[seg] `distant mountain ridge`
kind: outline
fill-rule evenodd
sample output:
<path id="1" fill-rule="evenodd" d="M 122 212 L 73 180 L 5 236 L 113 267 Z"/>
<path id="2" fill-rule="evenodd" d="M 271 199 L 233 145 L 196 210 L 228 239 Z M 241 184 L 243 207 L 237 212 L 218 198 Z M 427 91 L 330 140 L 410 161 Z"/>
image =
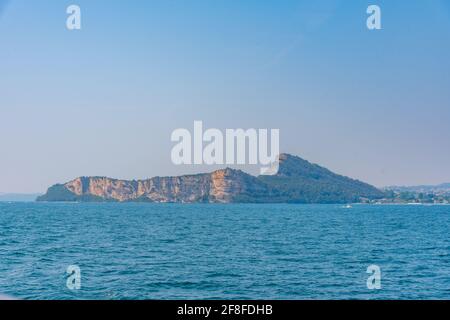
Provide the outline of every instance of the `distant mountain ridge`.
<path id="1" fill-rule="evenodd" d="M 43 194 L 29 194 L 11 193 L 0 193 L 0 202 L 31 202 L 35 201 L 37 197 L 41 196 Z"/>
<path id="2" fill-rule="evenodd" d="M 36 200 L 41 201 L 66 201 L 99 202 L 111 201 L 118 202 L 190 203 L 353 203 L 382 198 L 385 194 L 371 185 L 346 177 L 334 173 L 325 168 L 318 166 L 298 157 L 287 154 L 280 154 L 279 174 L 272 176 L 262 176 L 256 177 L 241 171 L 228 168 L 207 173 L 174 177 L 156 177 L 145 180 L 120 180 L 103 177 L 81 177 L 67 183 L 54 185 L 48 189 L 47 193 Z"/>
<path id="3" fill-rule="evenodd" d="M 428 185 L 406 186 L 392 186 L 386 187 L 383 189 L 387 190 L 390 190 L 402 192 L 450 192 L 450 183 L 441 183 L 443 184 L 432 185 Z"/>

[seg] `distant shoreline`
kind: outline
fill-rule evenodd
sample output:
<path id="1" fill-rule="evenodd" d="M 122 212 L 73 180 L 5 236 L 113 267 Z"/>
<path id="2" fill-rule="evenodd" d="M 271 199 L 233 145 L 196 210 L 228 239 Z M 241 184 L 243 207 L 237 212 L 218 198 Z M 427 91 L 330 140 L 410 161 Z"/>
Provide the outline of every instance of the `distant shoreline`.
<path id="1" fill-rule="evenodd" d="M 0 201 L 0 204 L 71 204 L 75 205 L 77 204 L 108 205 L 112 204 L 117 205 L 126 205 L 130 204 L 147 205 L 156 205 L 163 206 L 168 205 L 191 206 L 196 206 L 200 205 L 209 206 L 221 206 L 244 205 L 252 206 L 253 205 L 263 206 L 280 205 L 305 206 L 340 206 L 344 209 L 352 209 L 343 206 L 349 205 L 352 206 L 406 206 L 411 207 L 418 206 L 416 207 L 439 206 L 450 206 L 450 203 L 351 203 L 347 204 L 339 203 L 271 203 L 267 202 L 263 203 L 200 203 L 190 203 L 168 202 L 165 203 L 161 202 L 136 202 L 132 201 L 124 202 L 114 201 L 94 202 L 72 201 Z"/>

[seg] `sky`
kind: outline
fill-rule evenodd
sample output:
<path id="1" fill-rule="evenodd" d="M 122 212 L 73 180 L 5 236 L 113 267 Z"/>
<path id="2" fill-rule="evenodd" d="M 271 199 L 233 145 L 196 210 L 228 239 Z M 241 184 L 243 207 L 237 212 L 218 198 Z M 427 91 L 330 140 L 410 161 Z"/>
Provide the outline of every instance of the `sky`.
<path id="1" fill-rule="evenodd" d="M 192 129 L 194 120 L 202 120 L 206 128 L 280 128 L 280 149 L 324 166 L 331 170 L 378 186 L 432 184 L 450 181 L 450 0 L 368 1 L 323 0 L 319 1 L 196 0 L 108 1 L 102 0 L 42 1 L 0 0 L 0 192 L 44 192 L 50 185 L 66 182 L 80 176 L 106 176 L 125 179 L 138 179 L 213 170 L 209 167 L 175 166 L 171 161 L 171 133 L 178 128 Z M 82 30 L 69 31 L 66 27 L 66 8 L 72 4 L 80 5 Z M 367 8 L 371 3 L 381 7 L 382 30 L 367 30 Z"/>

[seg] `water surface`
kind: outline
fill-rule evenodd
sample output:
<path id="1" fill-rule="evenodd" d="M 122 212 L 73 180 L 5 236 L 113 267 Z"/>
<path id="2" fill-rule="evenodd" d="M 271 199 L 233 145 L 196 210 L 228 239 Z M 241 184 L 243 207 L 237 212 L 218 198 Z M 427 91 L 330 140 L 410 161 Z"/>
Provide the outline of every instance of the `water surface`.
<path id="1" fill-rule="evenodd" d="M 165 204 L 0 203 L 0 292 L 24 299 L 450 299 L 450 206 L 380 206 L 358 205 L 348 208 L 337 205 L 190 205 Z M 367 267 L 373 264 L 380 266 L 382 273 L 382 289 L 373 291 L 367 288 Z M 81 269 L 81 289 L 73 291 L 66 287 L 66 270 L 69 265 L 78 265 Z"/>

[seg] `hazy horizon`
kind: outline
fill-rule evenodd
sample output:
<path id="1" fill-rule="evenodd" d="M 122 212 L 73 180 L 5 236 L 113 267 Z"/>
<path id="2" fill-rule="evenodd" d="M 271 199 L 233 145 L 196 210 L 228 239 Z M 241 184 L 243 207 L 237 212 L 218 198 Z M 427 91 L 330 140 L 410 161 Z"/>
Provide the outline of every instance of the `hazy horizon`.
<path id="1" fill-rule="evenodd" d="M 400 185 L 402 184 L 393 185 L 375 186 L 381 189 L 391 187 L 429 187 L 445 185 L 450 184 L 450 182 L 443 182 L 434 184 L 416 185 Z M 0 196 L 22 195 L 35 196 L 44 195 L 47 190 L 47 188 L 44 190 L 33 192 L 28 192 L 24 193 L 20 192 L 8 192 L 0 191 Z M 66 183 L 78 178 L 83 177 L 87 177 L 84 175 L 74 177 L 71 179 L 66 181 L 62 181 L 56 182 L 47 187 L 50 187 L 56 184 Z M 124 180 L 143 180 L 150 179 L 161 175 L 154 176 L 145 178 L 137 179 L 129 178 L 131 179 L 121 179 Z M 210 171 L 201 171 L 192 173 L 190 174 L 202 173 L 206 173 L 210 172 L 215 169 L 210 169 Z M 108 176 L 104 176 L 104 177 L 114 179 L 118 178 Z M 250 174 L 252 172 L 245 171 Z M 256 177 L 258 175 L 252 174 Z M 90 176 L 93 177 L 99 177 L 97 176 Z M 365 182 L 367 181 L 362 181 Z"/>
<path id="2" fill-rule="evenodd" d="M 104 176 L 129 180 L 213 171 L 218 166 L 174 166 L 170 160 L 171 132 L 178 128 L 192 129 L 194 120 L 202 120 L 207 128 L 280 128 L 280 151 L 298 156 L 335 172 L 379 187 L 392 186 L 436 185 L 450 182 L 450 125 L 450 2 L 443 0 L 397 2 L 325 0 L 316 2 L 287 0 L 282 2 L 249 0 L 240 2 L 196 0 L 190 2 L 144 1 L 49 1 L 0 0 L 0 132 L 2 152 L 0 159 L 0 193 L 43 193 L 53 184 L 66 182 L 80 176 Z M 77 31 L 66 30 L 66 8 L 72 4 L 80 5 L 82 12 L 82 29 Z M 382 30 L 369 31 L 366 26 L 366 9 L 369 4 L 378 4 L 382 11 Z"/>

